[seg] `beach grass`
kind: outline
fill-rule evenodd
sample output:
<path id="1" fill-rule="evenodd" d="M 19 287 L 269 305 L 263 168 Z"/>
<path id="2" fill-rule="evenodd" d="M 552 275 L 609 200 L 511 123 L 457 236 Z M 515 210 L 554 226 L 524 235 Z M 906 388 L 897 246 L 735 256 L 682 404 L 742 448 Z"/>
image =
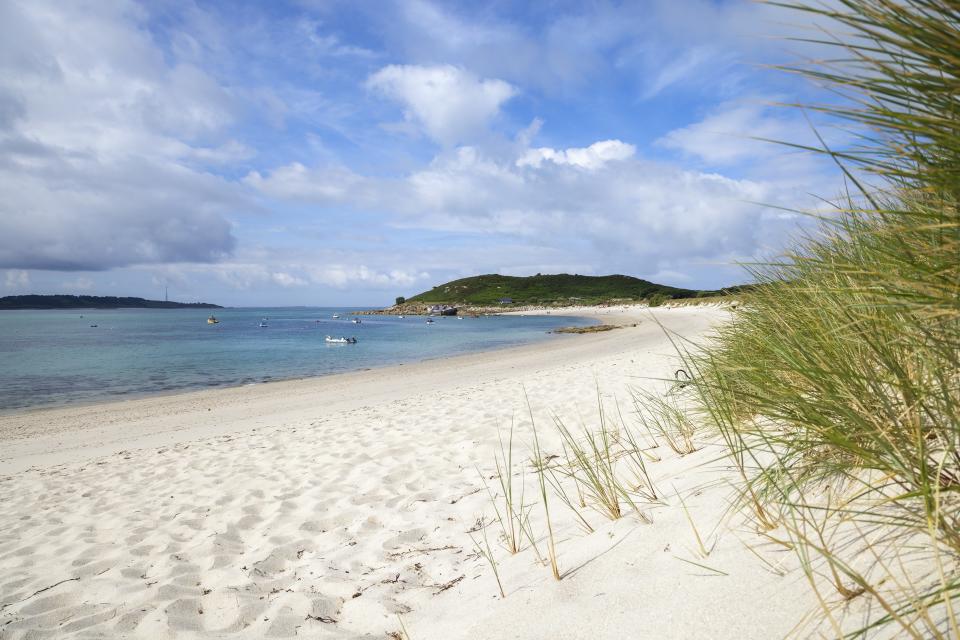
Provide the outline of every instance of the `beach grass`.
<path id="1" fill-rule="evenodd" d="M 688 410 L 676 396 L 663 395 L 643 390 L 634 390 L 632 394 L 636 413 L 653 442 L 666 442 L 670 449 L 679 455 L 686 455 L 698 450 L 693 438 L 695 429 Z"/>
<path id="2" fill-rule="evenodd" d="M 473 532 L 469 534 L 473 543 L 475 552 L 480 557 L 487 561 L 493 573 L 499 592 L 501 598 L 505 599 L 506 595 L 504 590 L 499 571 L 498 564 L 491 546 L 486 529 L 487 527 L 486 523 L 482 523 L 481 530 L 482 540 L 483 544 L 473 536 Z"/>
<path id="3" fill-rule="evenodd" d="M 626 500 L 632 507 L 632 500 L 618 477 L 616 469 L 616 454 L 613 449 L 612 437 L 601 414 L 600 427 L 595 433 L 585 428 L 580 437 L 575 436 L 561 419 L 555 417 L 555 424 L 564 441 L 566 456 L 566 463 L 564 467 L 569 478 L 576 482 L 579 489 L 598 512 L 611 520 L 619 519 L 624 513 L 622 501 Z"/>
<path id="4" fill-rule="evenodd" d="M 512 421 L 505 444 L 502 433 L 498 433 L 499 450 L 495 455 L 495 468 L 500 491 L 497 495 L 492 491 L 482 473 L 478 470 L 486 491 L 495 513 L 495 518 L 501 529 L 501 539 L 506 549 L 512 554 L 518 553 L 521 548 L 527 511 L 525 499 L 525 485 L 523 472 L 521 467 L 519 483 L 514 481 L 515 475 L 513 457 L 514 425 Z M 500 504 L 502 500 L 502 510 Z"/>
<path id="5" fill-rule="evenodd" d="M 527 404 L 533 436 L 533 461 L 537 474 L 538 485 L 544 511 L 546 525 L 548 534 L 547 539 L 547 553 L 552 575 L 558 582 L 561 578 L 558 563 L 554 533 L 549 506 L 548 487 L 549 462 L 541 446 L 531 405 L 527 396 Z"/>
<path id="6" fill-rule="evenodd" d="M 751 268 L 759 286 L 742 295 L 744 303 L 705 350 L 683 350 L 699 415 L 722 437 L 741 480 L 737 490 L 741 505 L 760 531 L 774 532 L 796 554 L 822 607 L 820 620 L 836 637 L 863 637 L 876 634 L 918 638 L 960 638 L 960 269 L 960 5 L 950 0 L 839 0 L 828 5 L 781 4 L 825 23 L 816 45 L 835 50 L 836 57 L 786 69 L 833 88 L 838 101 L 806 107 L 844 121 L 856 131 L 855 142 L 845 149 L 806 148 L 827 155 L 843 172 L 849 186 L 829 215 L 819 215 L 817 232 L 802 238 L 784 258 Z M 677 450 L 673 408 L 648 393 L 638 402 L 661 419 L 647 424 L 653 433 Z M 843 616 L 849 604 L 861 601 L 866 617 Z"/>

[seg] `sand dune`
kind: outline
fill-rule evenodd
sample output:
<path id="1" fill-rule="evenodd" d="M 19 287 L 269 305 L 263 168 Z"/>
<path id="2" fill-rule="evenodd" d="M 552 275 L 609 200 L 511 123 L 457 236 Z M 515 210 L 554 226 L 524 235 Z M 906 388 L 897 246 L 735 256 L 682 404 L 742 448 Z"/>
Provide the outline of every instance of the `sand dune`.
<path id="1" fill-rule="evenodd" d="M 489 566 L 477 555 L 469 534 L 492 510 L 476 470 L 490 474 L 498 430 L 516 420 L 518 441 L 527 442 L 524 389 L 543 426 L 554 412 L 573 422 L 595 413 L 597 385 L 606 403 L 625 398 L 628 385 L 656 385 L 645 377 L 669 376 L 674 361 L 667 339 L 645 309 L 602 311 L 606 319 L 640 324 L 608 333 L 563 337 L 546 344 L 330 377 L 8 416 L 0 421 L 0 638 L 123 637 L 150 638 L 237 637 L 385 638 L 407 626 L 410 638 L 623 638 L 768 638 L 784 635 L 809 603 L 802 583 L 767 572 L 723 525 L 708 563 L 726 575 L 706 571 L 676 558 L 690 556 L 693 537 L 677 501 L 649 508 L 650 525 L 633 516 L 612 523 L 591 515 L 597 530 L 588 536 L 556 506 L 560 561 L 566 579 L 556 583 L 528 549 L 512 557 L 497 549 L 508 598 L 499 599 Z M 705 533 L 721 522 L 727 495 L 717 449 L 707 444 L 690 456 L 663 455 L 650 467 L 658 485 L 683 494 Z M 716 308 L 657 310 L 663 325 L 688 337 L 701 336 L 726 313 Z M 778 607 L 755 607 L 758 597 L 775 595 Z M 547 447 L 557 447 L 556 437 L 545 433 Z"/>

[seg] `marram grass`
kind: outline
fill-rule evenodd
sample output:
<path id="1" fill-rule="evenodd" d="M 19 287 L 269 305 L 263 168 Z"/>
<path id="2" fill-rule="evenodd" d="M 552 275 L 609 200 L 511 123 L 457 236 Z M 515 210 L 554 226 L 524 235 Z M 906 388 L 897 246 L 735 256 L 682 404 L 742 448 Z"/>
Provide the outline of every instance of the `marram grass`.
<path id="1" fill-rule="evenodd" d="M 834 60 L 789 69 L 832 87 L 847 101 L 814 108 L 852 123 L 860 133 L 856 146 L 841 150 L 820 149 L 841 166 L 854 192 L 837 203 L 834 215 L 822 219 L 820 233 L 801 242 L 782 261 L 754 269 L 758 287 L 743 295 L 744 303 L 706 351 L 685 354 L 701 416 L 722 435 L 741 478 L 740 501 L 760 531 L 780 537 L 797 555 L 822 608 L 818 633 L 844 637 L 960 638 L 960 209 L 960 3 L 955 0 L 840 0 L 830 4 L 791 7 L 828 20 L 820 45 L 837 49 Z M 867 617 L 843 616 L 856 605 Z"/>

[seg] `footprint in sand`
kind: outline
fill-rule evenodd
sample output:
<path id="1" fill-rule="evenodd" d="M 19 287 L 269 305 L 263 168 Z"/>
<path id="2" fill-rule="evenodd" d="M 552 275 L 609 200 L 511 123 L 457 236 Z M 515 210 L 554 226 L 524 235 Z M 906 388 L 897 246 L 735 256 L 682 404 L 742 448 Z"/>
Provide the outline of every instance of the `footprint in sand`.
<path id="1" fill-rule="evenodd" d="M 173 602 L 166 607 L 164 611 L 167 615 L 169 627 L 175 631 L 202 631 L 204 627 L 203 625 L 200 602 L 198 598 L 181 598 Z"/>

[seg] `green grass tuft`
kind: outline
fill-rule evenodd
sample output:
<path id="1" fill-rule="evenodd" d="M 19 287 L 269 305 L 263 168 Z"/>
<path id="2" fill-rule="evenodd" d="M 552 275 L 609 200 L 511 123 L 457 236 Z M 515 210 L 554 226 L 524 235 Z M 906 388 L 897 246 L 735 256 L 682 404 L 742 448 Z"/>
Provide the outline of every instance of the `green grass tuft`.
<path id="1" fill-rule="evenodd" d="M 788 69 L 832 86 L 845 99 L 842 103 L 809 107 L 849 121 L 860 133 L 856 146 L 841 150 L 820 149 L 841 167 L 854 190 L 836 203 L 835 215 L 821 219 L 819 235 L 802 240 L 783 260 L 753 270 L 759 285 L 743 296 L 744 303 L 706 351 L 685 355 L 699 409 L 723 438 L 742 480 L 737 492 L 761 530 L 783 529 L 788 546 L 797 553 L 834 635 L 853 638 L 878 633 L 917 638 L 960 637 L 960 215 L 960 7 L 955 0 L 839 0 L 828 5 L 789 6 L 829 21 L 820 44 L 838 49 L 834 60 Z M 867 599 L 868 621 L 843 618 L 846 603 Z"/>

